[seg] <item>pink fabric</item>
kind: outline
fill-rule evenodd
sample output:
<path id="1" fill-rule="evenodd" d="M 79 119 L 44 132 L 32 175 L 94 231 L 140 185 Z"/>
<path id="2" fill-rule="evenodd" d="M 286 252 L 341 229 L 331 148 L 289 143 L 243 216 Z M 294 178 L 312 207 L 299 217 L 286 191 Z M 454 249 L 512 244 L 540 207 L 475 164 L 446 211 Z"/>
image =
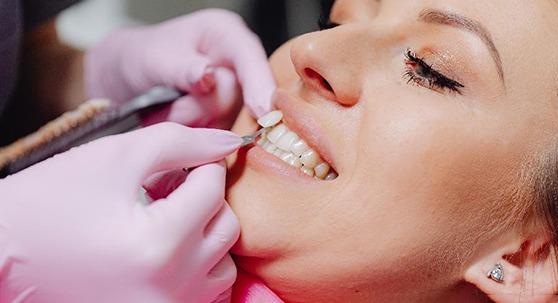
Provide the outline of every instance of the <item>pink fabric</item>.
<path id="1" fill-rule="evenodd" d="M 237 279 L 233 288 L 233 292 L 232 296 L 231 303 L 285 303 L 279 297 L 262 282 L 256 278 L 239 269 Z"/>

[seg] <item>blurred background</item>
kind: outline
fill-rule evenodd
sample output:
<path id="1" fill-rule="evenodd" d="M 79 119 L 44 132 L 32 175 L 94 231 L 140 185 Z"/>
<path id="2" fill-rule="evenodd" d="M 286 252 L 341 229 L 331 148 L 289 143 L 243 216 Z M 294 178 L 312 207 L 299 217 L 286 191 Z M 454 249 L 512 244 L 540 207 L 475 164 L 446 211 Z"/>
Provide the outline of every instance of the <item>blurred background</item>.
<path id="1" fill-rule="evenodd" d="M 157 0 L 85 0 L 63 12 L 57 19 L 57 27 L 60 35 L 63 40 L 73 46 L 84 49 L 95 43 L 110 31 L 122 26 L 157 23 L 174 17 L 205 8 L 215 7 L 228 9 L 236 12 L 243 16 L 250 28 L 259 35 L 266 49 L 269 54 L 288 39 L 306 32 L 317 30 L 317 21 L 321 15 L 327 16 L 334 0 Z"/>
<path id="2" fill-rule="evenodd" d="M 236 12 L 242 16 L 248 25 L 261 39 L 269 56 L 279 46 L 289 39 L 298 35 L 318 29 L 318 21 L 321 16 L 327 17 L 334 0 L 83 0 L 59 14 L 56 20 L 57 31 L 61 39 L 66 43 L 78 49 L 86 49 L 95 44 L 113 30 L 120 27 L 158 23 L 182 15 L 206 8 L 222 8 Z M 29 113 L 27 104 L 20 101 L 17 106 L 7 109 L 5 117 L 11 117 L 3 119 L 0 124 L 0 133 L 9 134 L 0 137 L 0 146 L 10 143 L 16 139 L 35 130 L 45 123 L 58 115 L 56 111 L 45 113 L 45 110 Z M 33 100 L 34 89 L 22 89 L 20 100 Z M 12 125 L 28 125 L 16 131 Z"/>

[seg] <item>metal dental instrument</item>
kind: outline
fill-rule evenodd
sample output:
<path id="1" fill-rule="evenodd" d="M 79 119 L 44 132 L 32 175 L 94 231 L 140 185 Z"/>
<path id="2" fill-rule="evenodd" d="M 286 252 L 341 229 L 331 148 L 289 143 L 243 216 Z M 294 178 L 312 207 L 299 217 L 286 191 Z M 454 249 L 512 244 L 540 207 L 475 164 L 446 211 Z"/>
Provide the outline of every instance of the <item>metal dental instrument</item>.
<path id="1" fill-rule="evenodd" d="M 255 133 L 251 135 L 242 136 L 241 138 L 243 139 L 243 144 L 240 146 L 243 147 L 254 142 L 258 136 L 260 136 L 263 132 L 269 128 L 270 127 L 265 127 L 267 128 L 262 128 Z"/>
<path id="2" fill-rule="evenodd" d="M 246 135 L 241 137 L 243 140 L 243 144 L 242 142 L 241 148 L 249 144 L 254 142 L 258 136 L 259 136 L 266 130 L 270 128 L 271 127 L 265 127 L 267 128 L 262 128 L 255 133 L 251 135 Z M 191 168 L 183 168 L 182 171 L 186 172 L 190 171 Z"/>

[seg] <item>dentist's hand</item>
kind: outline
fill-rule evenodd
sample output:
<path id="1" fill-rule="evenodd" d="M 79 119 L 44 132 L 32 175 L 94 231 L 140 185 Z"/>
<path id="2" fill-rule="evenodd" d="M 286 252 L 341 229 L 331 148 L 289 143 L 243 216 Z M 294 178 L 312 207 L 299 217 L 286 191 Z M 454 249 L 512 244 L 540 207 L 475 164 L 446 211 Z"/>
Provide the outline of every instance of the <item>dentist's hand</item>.
<path id="1" fill-rule="evenodd" d="M 242 140 L 231 133 L 217 130 L 193 129 L 170 123 L 161 124 L 126 134 L 103 138 L 54 157 L 0 181 L 0 302 L 211 302 L 227 292 L 236 278 L 236 269 L 227 251 L 239 236 L 239 225 L 234 215 L 224 200 L 225 168 L 219 161 L 239 147 Z M 147 205 L 138 202 L 139 189 L 144 181 L 167 171 L 181 167 L 197 167 L 183 177 L 187 180 Z"/>
<path id="2" fill-rule="evenodd" d="M 239 16 L 231 12 L 215 9 L 209 9 L 181 17 L 153 26 L 122 29 L 114 32 L 87 53 L 85 63 L 86 85 L 89 96 L 109 98 L 117 103 L 122 103 L 154 86 L 161 85 L 172 85 L 189 94 L 147 123 L 156 122 L 163 119 L 191 126 L 207 126 L 221 119 L 238 107 L 238 83 L 242 89 L 244 100 L 255 116 L 260 116 L 271 110 L 270 98 L 275 85 L 264 50 L 258 37 L 250 31 Z"/>

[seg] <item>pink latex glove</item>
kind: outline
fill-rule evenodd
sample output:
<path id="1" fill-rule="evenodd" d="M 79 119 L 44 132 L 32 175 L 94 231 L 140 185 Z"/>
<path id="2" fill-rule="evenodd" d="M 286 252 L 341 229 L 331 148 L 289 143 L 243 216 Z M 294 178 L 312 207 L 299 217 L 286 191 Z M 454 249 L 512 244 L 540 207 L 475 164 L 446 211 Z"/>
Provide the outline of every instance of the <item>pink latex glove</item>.
<path id="1" fill-rule="evenodd" d="M 90 96 L 108 98 L 119 104 L 157 85 L 172 85 L 189 94 L 174 104 L 172 109 L 167 109 L 166 116 L 157 118 L 193 126 L 206 126 L 207 122 L 222 119 L 237 107 L 234 102 L 237 98 L 236 84 L 239 83 L 242 89 L 245 102 L 257 118 L 270 110 L 270 98 L 275 85 L 265 53 L 257 36 L 251 32 L 240 17 L 232 12 L 216 9 L 208 9 L 177 18 L 158 25 L 117 30 L 89 51 L 86 56 L 85 65 L 86 87 Z"/>
<path id="2" fill-rule="evenodd" d="M 242 139 L 226 131 L 202 129 L 192 129 L 172 123 L 163 123 L 155 126 L 124 134 L 101 139 L 63 153 L 0 181 L 0 302 L 119 302 L 210 302 L 222 298 L 221 294 L 230 295 L 230 288 L 236 276 L 236 270 L 228 251 L 239 235 L 239 225 L 233 213 L 224 200 L 225 168 L 222 162 L 215 163 L 239 147 Z M 160 172 L 182 167 L 195 167 L 206 163 L 184 176 L 186 180 L 166 196 L 147 205 L 138 202 L 138 193 L 143 181 Z"/>

